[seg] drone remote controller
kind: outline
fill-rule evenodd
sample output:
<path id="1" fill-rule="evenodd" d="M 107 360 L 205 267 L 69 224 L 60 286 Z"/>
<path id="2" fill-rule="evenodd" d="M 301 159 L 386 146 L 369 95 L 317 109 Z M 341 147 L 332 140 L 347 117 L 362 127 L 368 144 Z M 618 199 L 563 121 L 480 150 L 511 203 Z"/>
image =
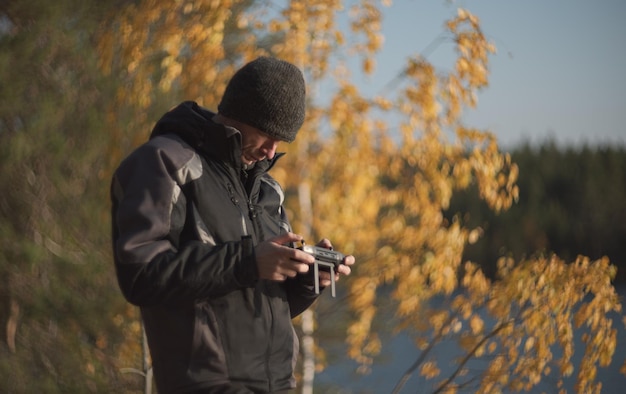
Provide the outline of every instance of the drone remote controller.
<path id="1" fill-rule="evenodd" d="M 336 297 L 335 288 L 335 274 L 340 264 L 342 264 L 345 256 L 339 252 L 321 247 L 315 246 L 305 245 L 303 241 L 299 249 L 315 257 L 315 261 L 313 264 L 314 273 L 315 293 L 320 294 L 319 285 L 319 270 L 330 272 L 331 284 L 331 297 Z"/>

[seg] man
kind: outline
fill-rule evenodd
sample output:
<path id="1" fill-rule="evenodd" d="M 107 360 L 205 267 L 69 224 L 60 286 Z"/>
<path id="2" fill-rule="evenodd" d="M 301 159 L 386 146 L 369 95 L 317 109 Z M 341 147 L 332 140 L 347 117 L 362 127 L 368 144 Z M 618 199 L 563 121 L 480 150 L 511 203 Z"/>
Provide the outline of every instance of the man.
<path id="1" fill-rule="evenodd" d="M 305 118 L 305 86 L 302 72 L 290 63 L 270 57 L 261 57 L 245 65 L 231 79 L 215 114 L 191 102 L 184 102 L 164 115 L 157 123 L 148 142 L 138 148 L 123 161 L 114 175 L 112 189 L 113 249 L 119 285 L 128 301 L 140 307 L 152 359 L 158 393 L 257 393 L 284 392 L 295 387 L 293 371 L 298 352 L 298 341 L 290 320 L 312 305 L 317 296 L 312 285 L 312 256 L 289 246 L 301 241 L 302 237 L 292 232 L 283 208 L 283 193 L 279 185 L 267 172 L 281 155 L 275 152 L 280 141 L 293 142 Z M 349 275 L 355 257 L 347 256 L 337 274 Z M 320 286 L 330 285 L 330 274 L 320 271 Z M 317 245 L 331 249 L 331 242 L 325 239 Z"/>

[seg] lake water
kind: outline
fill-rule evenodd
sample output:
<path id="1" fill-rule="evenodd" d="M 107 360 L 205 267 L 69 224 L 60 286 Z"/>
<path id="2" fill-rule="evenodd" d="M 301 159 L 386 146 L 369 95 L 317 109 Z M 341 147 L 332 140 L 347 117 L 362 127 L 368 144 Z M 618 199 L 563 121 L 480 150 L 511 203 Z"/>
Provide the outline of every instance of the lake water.
<path id="1" fill-rule="evenodd" d="M 315 377 L 314 392 L 328 394 L 370 394 L 391 393 L 407 369 L 412 365 L 419 355 L 419 351 L 408 337 L 404 335 L 391 336 L 385 334 L 384 328 L 378 331 L 383 343 L 382 353 L 376 358 L 369 375 L 356 374 L 357 364 L 347 358 L 344 344 L 321 345 L 327 353 L 328 365 L 326 369 Z M 618 372 L 626 357 L 626 331 L 619 315 L 613 318 L 613 327 L 618 330 L 617 341 L 617 348 L 614 354 L 612 364 L 605 368 L 598 367 L 598 380 L 602 382 L 602 394 L 626 394 L 626 377 Z M 459 354 L 458 347 L 451 341 L 435 348 L 438 365 L 442 370 L 442 378 L 447 370 L 452 371 L 453 365 L 450 361 Z M 433 389 L 433 381 L 426 381 L 415 372 L 400 393 L 431 393 Z M 535 393 L 558 393 L 555 379 L 548 376 L 531 392 Z M 565 380 L 565 388 L 568 393 L 574 393 L 575 375 Z M 577 342 L 574 357 L 575 368 L 582 356 L 580 350 L 583 343 Z M 621 297 L 623 306 L 626 295 L 626 286 L 621 286 L 617 290 Z M 470 368 L 482 369 L 480 363 L 475 362 Z M 463 393 L 471 393 L 471 390 Z"/>

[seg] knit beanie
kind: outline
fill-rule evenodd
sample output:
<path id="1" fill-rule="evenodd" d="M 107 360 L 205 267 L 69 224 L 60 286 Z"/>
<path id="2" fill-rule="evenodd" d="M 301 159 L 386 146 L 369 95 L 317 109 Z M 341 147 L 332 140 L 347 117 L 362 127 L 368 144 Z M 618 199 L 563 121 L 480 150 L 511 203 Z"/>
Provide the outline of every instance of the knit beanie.
<path id="1" fill-rule="evenodd" d="M 294 65 L 285 61 L 269 57 L 260 57 L 245 65 L 234 74 L 227 86 L 217 110 L 225 116 L 257 128 L 272 138 L 292 143 L 304 121 L 305 113 L 305 84 L 302 72 Z"/>

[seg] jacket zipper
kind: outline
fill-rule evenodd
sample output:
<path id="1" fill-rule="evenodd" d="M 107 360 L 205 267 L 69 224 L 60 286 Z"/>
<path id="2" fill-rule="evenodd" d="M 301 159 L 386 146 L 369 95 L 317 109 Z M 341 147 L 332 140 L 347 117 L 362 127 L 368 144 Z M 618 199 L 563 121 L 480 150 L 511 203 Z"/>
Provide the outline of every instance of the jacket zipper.
<path id="1" fill-rule="evenodd" d="M 248 227 L 246 223 L 246 220 L 245 215 L 239 204 L 239 201 L 234 191 L 233 186 L 230 182 L 227 182 L 227 188 L 231 202 L 237 207 L 240 213 L 241 224 L 243 233 L 245 235 L 250 235 L 248 231 Z"/>
<path id="2" fill-rule="evenodd" d="M 270 315 L 269 339 L 265 357 L 265 365 L 266 375 L 268 379 L 268 388 L 271 393 L 273 390 L 273 383 L 272 374 L 269 366 L 271 359 L 270 361 L 271 350 L 273 346 L 274 324 L 274 314 L 271 302 L 269 300 L 265 299 Z M 258 222 L 257 213 L 251 198 L 248 195 L 242 182 L 238 182 L 246 197 L 248 215 L 254 227 L 256 238 L 258 240 L 263 240 L 264 238 L 262 227 Z M 231 201 L 237 206 L 241 214 L 242 226 L 245 235 L 249 235 L 247 227 L 245 215 L 235 192 L 236 187 L 231 182 L 227 182 L 227 189 L 229 193 Z"/>

